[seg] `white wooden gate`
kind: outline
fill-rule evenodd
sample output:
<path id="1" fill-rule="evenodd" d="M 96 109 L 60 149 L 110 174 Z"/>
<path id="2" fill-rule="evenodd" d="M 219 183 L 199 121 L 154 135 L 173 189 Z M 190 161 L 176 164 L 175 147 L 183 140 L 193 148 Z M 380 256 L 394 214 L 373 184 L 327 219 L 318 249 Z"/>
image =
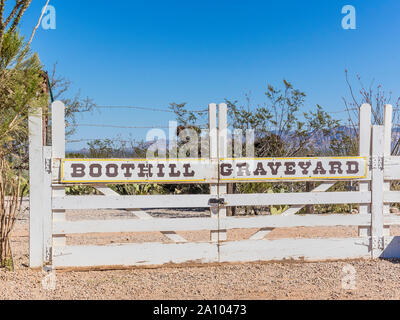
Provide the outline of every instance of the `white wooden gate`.
<path id="1" fill-rule="evenodd" d="M 400 157 L 390 156 L 392 106 L 385 106 L 385 126 L 371 126 L 371 106 L 363 105 L 360 110 L 360 157 L 268 159 L 227 159 L 227 105 L 219 104 L 219 125 L 217 125 L 217 107 L 214 103 L 209 106 L 209 129 L 219 134 L 210 134 L 210 154 L 208 159 L 134 159 L 65 159 L 65 106 L 60 102 L 52 103 L 52 146 L 43 146 L 41 115 L 32 115 L 29 120 L 30 126 L 30 267 L 39 267 L 50 264 L 56 267 L 78 267 L 156 265 L 171 263 L 243 262 L 248 261 L 293 259 L 316 260 L 355 258 L 400 257 L 400 238 L 390 236 L 389 226 L 400 223 L 400 217 L 389 213 L 389 203 L 400 202 L 400 191 L 390 191 L 390 180 L 400 180 Z M 100 246 L 71 246 L 67 244 L 66 234 L 137 232 L 155 232 L 162 232 L 173 243 L 141 243 Z M 104 184 L 113 183 L 210 183 L 210 194 L 122 196 L 107 188 Z M 302 193 L 262 194 L 227 194 L 227 184 L 237 182 L 255 182 L 264 181 L 292 181 L 305 180 L 324 182 L 312 192 Z M 273 228 L 288 227 L 311 227 L 316 226 L 358 226 L 360 235 L 354 238 L 314 239 L 290 239 L 268 240 L 264 238 Z M 136 215 L 138 219 L 114 220 L 67 221 L 65 210 L 115 209 L 128 208 Z M 196 208 L 210 208 L 210 216 L 205 218 L 154 218 L 139 209 L 144 208 Z M 360 213 L 351 215 L 336 214 L 322 215 L 295 215 L 304 205 L 319 204 L 347 204 L 360 204 Z M 279 216 L 227 217 L 226 207 L 255 206 L 290 205 L 289 210 Z M 65 186 L 88 183 L 96 187 L 104 196 L 65 196 Z M 210 240 L 205 242 L 190 242 L 178 235 L 176 231 L 190 231 L 205 230 L 210 231 Z M 326 192 L 335 181 L 360 181 L 359 191 L 347 192 Z M 248 240 L 228 241 L 227 231 L 233 229 L 254 229 L 258 230 Z M 149 165 L 159 170 L 158 175 L 139 177 L 140 172 L 132 169 L 139 167 L 147 169 Z M 316 172 L 309 172 L 312 166 Z"/>

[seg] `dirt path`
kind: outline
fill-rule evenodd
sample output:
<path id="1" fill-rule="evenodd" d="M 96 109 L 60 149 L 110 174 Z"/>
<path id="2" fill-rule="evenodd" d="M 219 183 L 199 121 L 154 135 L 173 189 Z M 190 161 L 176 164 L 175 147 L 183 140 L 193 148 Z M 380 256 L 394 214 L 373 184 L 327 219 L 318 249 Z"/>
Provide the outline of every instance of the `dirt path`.
<path id="1" fill-rule="evenodd" d="M 15 258 L 16 272 L 0 271 L 0 299 L 400 299 L 400 261 L 365 260 L 309 263 L 299 262 L 273 263 L 253 263 L 229 265 L 209 265 L 198 267 L 170 267 L 154 269 L 136 269 L 113 271 L 56 272 L 55 290 L 45 290 L 41 284 L 46 274 L 28 269 L 28 221 L 26 215 L 18 223 L 12 242 Z M 343 268 L 353 266 L 355 273 L 355 290 L 342 289 Z M 284 232 L 296 237 L 302 237 L 316 230 L 308 231 L 303 229 L 281 231 L 272 237 L 280 237 L 280 233 Z M 317 234 L 332 236 L 332 230 L 320 229 Z M 352 236 L 354 230 L 337 229 L 345 236 Z M 82 242 L 80 238 L 70 238 L 70 242 Z M 115 239 L 101 240 L 105 243 L 119 239 L 120 235 Z M 90 240 L 98 242 L 97 236 Z"/>

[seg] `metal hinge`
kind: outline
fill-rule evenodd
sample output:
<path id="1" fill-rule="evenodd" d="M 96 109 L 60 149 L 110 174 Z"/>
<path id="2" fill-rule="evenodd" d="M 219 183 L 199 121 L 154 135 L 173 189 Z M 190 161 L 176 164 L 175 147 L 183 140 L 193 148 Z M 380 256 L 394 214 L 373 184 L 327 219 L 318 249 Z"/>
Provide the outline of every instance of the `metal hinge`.
<path id="1" fill-rule="evenodd" d="M 224 205 L 225 203 L 225 199 L 221 198 L 211 198 L 209 201 L 209 205 L 212 206 Z"/>
<path id="2" fill-rule="evenodd" d="M 52 171 L 51 164 L 51 162 L 52 164 L 51 159 L 45 159 L 45 170 L 49 175 Z"/>
<path id="3" fill-rule="evenodd" d="M 372 156 L 371 159 L 370 163 L 371 169 L 377 169 L 383 171 L 384 169 L 384 157 L 382 156 Z"/>

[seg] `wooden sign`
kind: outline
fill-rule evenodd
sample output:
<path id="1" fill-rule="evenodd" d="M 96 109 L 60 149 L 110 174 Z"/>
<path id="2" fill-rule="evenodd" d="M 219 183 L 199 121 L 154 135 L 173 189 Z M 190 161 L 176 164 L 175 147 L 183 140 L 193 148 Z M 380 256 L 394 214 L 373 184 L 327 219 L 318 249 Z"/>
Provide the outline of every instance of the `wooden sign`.
<path id="1" fill-rule="evenodd" d="M 213 164 L 207 159 L 157 159 L 153 160 L 139 159 L 61 159 L 60 183 L 211 183 L 226 182 L 277 181 L 281 180 L 292 181 L 299 180 L 362 179 L 367 178 L 368 169 L 366 157 L 335 157 L 331 158 L 261 158 L 221 159 L 219 163 L 219 173 L 217 164 Z"/>
<path id="2" fill-rule="evenodd" d="M 170 160 L 162 159 L 149 160 L 145 159 L 61 159 L 61 183 L 194 183 L 217 182 L 217 165 L 212 165 L 209 160 L 197 159 L 174 159 Z"/>
<path id="3" fill-rule="evenodd" d="M 220 162 L 220 181 L 232 182 L 237 181 L 241 182 L 250 181 L 281 180 L 291 181 L 292 180 L 318 180 L 341 179 L 360 179 L 367 178 L 368 169 L 366 157 L 335 157 L 331 158 L 283 158 L 223 159 Z"/>

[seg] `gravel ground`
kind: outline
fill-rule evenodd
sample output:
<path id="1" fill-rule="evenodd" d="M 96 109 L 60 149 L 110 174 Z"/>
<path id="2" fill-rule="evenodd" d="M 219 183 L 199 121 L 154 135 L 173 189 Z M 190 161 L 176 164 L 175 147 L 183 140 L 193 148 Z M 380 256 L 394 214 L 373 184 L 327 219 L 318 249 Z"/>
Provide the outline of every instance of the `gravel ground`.
<path id="1" fill-rule="evenodd" d="M 11 273 L 0 269 L 0 299 L 184 299 L 337 299 L 400 299 L 400 261 L 366 260 L 319 262 L 312 263 L 296 262 L 253 263 L 193 266 L 171 266 L 155 269 L 133 268 L 125 270 L 85 271 L 56 271 L 55 290 L 45 290 L 42 285 L 46 273 L 28 269 L 29 250 L 28 243 L 28 218 L 26 212 L 18 222 L 12 241 L 16 271 Z M 353 228 L 292 228 L 274 230 L 267 238 L 298 237 L 353 236 L 358 231 Z M 154 233 L 150 234 L 92 235 L 86 237 L 69 237 L 68 242 L 72 244 L 91 243 L 104 244 L 116 242 L 167 241 L 161 234 Z M 349 290 L 342 289 L 343 268 L 353 266 L 355 273 L 355 289 Z M 125 218 L 132 218 L 131 213 L 117 211 L 112 213 L 86 212 L 85 220 L 90 216 L 104 219 L 118 215 Z M 254 230 L 236 230 L 228 235 L 230 239 L 238 239 L 248 237 Z M 207 232 L 195 233 L 181 233 L 189 239 L 198 240 L 208 236 Z M 67 212 L 68 219 L 77 219 L 78 214 L 82 218 L 82 212 Z M 202 216 L 207 213 L 194 211 L 174 214 Z M 155 217 L 170 214 L 166 211 L 151 212 Z M 393 229 L 392 234 L 400 234 L 400 229 Z"/>

